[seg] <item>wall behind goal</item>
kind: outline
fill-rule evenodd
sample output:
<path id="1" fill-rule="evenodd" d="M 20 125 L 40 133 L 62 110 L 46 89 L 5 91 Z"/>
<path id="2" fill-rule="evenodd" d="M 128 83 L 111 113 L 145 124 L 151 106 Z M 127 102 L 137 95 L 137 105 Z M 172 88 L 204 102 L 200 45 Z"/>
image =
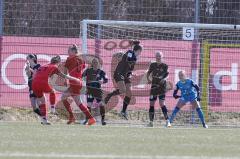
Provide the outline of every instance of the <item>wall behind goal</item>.
<path id="1" fill-rule="evenodd" d="M 195 0 L 120 0 L 2 0 L 4 3 L 4 9 L 2 13 L 4 20 L 4 35 L 13 35 L 44 36 L 51 36 L 78 37 L 79 31 L 79 21 L 86 19 L 97 19 L 99 18 L 105 20 L 123 20 L 146 21 L 171 22 L 186 22 L 191 23 L 195 22 L 195 15 L 197 15 L 197 21 L 201 23 L 235 24 L 240 24 L 240 1 L 236 0 L 199 0 L 197 7 L 195 1 Z M 103 2 L 100 7 L 98 1 Z M 97 9 L 102 8 L 100 12 Z M 198 13 L 195 12 L 198 7 Z"/>
<path id="2" fill-rule="evenodd" d="M 78 38 L 64 38 L 30 37 L 19 37 L 5 36 L 3 42 L 2 58 L 0 92 L 0 106 L 26 107 L 30 107 L 28 96 L 27 80 L 24 71 L 24 66 L 26 55 L 30 53 L 37 53 L 39 56 L 39 62 L 43 64 L 47 63 L 52 55 L 58 54 L 62 56 L 63 59 L 66 58 L 68 46 L 74 43 L 81 44 L 81 40 Z M 161 50 L 164 52 L 164 60 L 169 66 L 169 80 L 175 83 L 177 80 L 177 72 L 180 70 L 186 70 L 191 77 L 191 72 L 200 71 L 200 60 L 198 56 L 197 70 L 192 70 L 190 62 L 191 58 L 192 43 L 187 41 L 148 40 L 143 40 L 142 43 L 145 48 L 139 59 L 139 63 L 136 65 L 134 73 L 138 76 L 132 79 L 133 91 L 134 99 L 133 97 L 131 109 L 147 109 L 149 105 L 149 92 L 150 86 L 146 84 L 145 75 L 150 62 L 154 60 L 154 51 Z M 240 75 L 238 69 L 238 63 L 240 60 L 240 56 L 235 56 L 240 54 L 240 48 L 214 48 L 211 51 L 211 61 L 209 99 L 210 97 L 209 107 L 211 111 L 222 112 L 240 112 L 239 101 L 238 96 L 240 96 L 239 81 Z M 114 87 L 112 76 L 112 68 L 116 64 L 111 62 L 113 53 L 124 50 L 121 45 L 125 40 L 110 39 L 112 40 L 102 40 L 100 59 L 101 57 L 104 61 L 103 68 L 106 72 L 109 78 L 109 83 L 103 86 L 105 91 L 111 91 Z M 175 106 L 176 102 L 172 97 L 172 91 L 168 92 L 166 101 L 171 110 Z M 95 40 L 89 40 L 89 53 L 94 53 Z M 119 102 L 116 106 L 119 108 L 121 107 L 121 98 L 117 98 Z M 221 58 L 219 58 L 219 54 L 221 54 Z M 235 80 L 236 78 L 237 82 L 231 80 Z M 233 87 L 233 89 L 227 87 Z M 58 95 L 59 100 L 60 95 Z"/>

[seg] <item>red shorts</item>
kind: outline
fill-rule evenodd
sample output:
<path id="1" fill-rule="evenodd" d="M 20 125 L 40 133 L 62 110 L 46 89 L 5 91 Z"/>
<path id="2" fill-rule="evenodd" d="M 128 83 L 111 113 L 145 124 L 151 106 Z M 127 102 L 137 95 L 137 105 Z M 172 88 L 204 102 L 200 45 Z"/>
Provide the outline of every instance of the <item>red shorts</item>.
<path id="1" fill-rule="evenodd" d="M 69 92 L 73 95 L 80 95 L 81 90 L 82 86 L 82 85 L 81 81 L 80 83 L 73 80 L 69 80 L 70 87 L 69 88 Z M 81 74 L 82 74 L 80 70 L 80 72 L 75 70 L 73 70 L 68 74 L 71 75 L 73 77 L 77 78 L 81 80 Z"/>
<path id="2" fill-rule="evenodd" d="M 39 98 L 43 97 L 44 93 L 49 93 L 53 91 L 53 90 L 48 83 L 48 82 L 43 81 L 33 80 L 32 87 L 34 94 Z"/>
<path id="3" fill-rule="evenodd" d="M 69 92 L 73 95 L 80 95 L 81 89 L 82 88 L 82 84 L 80 83 L 78 83 L 70 82 Z"/>

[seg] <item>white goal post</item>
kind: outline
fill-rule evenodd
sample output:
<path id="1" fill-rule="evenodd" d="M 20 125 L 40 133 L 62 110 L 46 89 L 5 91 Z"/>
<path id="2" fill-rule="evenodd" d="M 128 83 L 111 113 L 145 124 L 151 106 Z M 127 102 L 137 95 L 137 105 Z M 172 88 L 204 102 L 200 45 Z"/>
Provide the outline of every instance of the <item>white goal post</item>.
<path id="1" fill-rule="evenodd" d="M 216 24 L 185 23 L 163 22 L 126 21 L 103 20 L 84 20 L 80 22 L 80 37 L 82 41 L 82 51 L 84 54 L 95 53 L 96 47 L 100 50 L 99 56 L 104 58 L 104 62 L 103 66 L 108 72 L 112 72 L 112 67 L 111 58 L 114 53 L 128 49 L 128 47 L 123 47 L 124 41 L 131 39 L 136 39 L 140 40 L 144 47 L 143 54 L 140 58 L 137 72 L 148 68 L 148 64 L 154 59 L 154 51 L 161 50 L 164 54 L 164 60 L 169 65 L 170 71 L 169 78 L 174 84 L 177 80 L 177 73 L 181 70 L 185 70 L 192 79 L 199 83 L 201 90 L 201 104 L 207 119 L 214 124 L 218 123 L 224 119 L 223 125 L 240 125 L 240 117 L 236 119 L 232 119 L 231 114 L 240 114 L 240 107 L 238 104 L 240 101 L 237 97 L 240 93 L 238 85 L 240 78 L 239 74 L 237 73 L 238 67 L 237 61 L 240 61 L 240 25 Z M 133 109 L 148 108 L 148 93 L 149 88 L 146 83 L 142 82 L 143 80 L 134 79 L 133 86 L 133 96 L 136 96 L 135 102 L 132 107 Z M 171 111 L 176 103 L 171 97 L 171 93 L 168 93 L 166 101 Z M 114 85 L 108 83 L 104 90 L 112 90 Z M 220 116 L 219 120 L 215 121 L 215 116 Z M 191 122 L 192 118 L 190 114 L 188 122 Z M 187 107 L 186 111 L 191 112 L 192 110 Z M 139 79 L 144 78 L 143 72 Z M 96 46 L 96 40 L 101 42 Z M 117 106 L 122 107 L 121 104 Z"/>

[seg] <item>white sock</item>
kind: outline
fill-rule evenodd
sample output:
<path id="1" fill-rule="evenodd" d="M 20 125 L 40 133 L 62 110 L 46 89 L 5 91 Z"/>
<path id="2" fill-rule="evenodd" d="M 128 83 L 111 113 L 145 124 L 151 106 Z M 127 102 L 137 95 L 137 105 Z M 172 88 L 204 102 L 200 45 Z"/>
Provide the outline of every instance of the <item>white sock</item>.
<path id="1" fill-rule="evenodd" d="M 53 104 L 51 107 L 51 113 L 55 113 L 56 111 L 55 106 Z"/>

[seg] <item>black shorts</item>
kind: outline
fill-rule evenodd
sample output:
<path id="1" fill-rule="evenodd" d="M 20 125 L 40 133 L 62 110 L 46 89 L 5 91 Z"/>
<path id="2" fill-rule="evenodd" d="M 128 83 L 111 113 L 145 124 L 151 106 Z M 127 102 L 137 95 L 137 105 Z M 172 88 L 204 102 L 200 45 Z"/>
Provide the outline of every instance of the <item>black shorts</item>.
<path id="1" fill-rule="evenodd" d="M 165 81 L 161 83 L 158 83 L 152 84 L 150 92 L 150 96 L 149 100 L 151 101 L 155 101 L 157 98 L 158 95 L 160 101 L 161 100 L 165 100 L 166 88 L 166 81 Z"/>
<path id="2" fill-rule="evenodd" d="M 87 86 L 87 95 L 86 93 L 87 97 L 87 102 L 90 103 L 88 102 L 92 103 L 94 100 L 95 98 L 97 102 L 97 103 L 101 102 L 103 97 L 103 92 L 101 88 L 98 88 Z"/>
<path id="3" fill-rule="evenodd" d="M 123 83 L 131 83 L 130 78 L 123 75 L 121 73 L 115 72 L 114 75 L 114 79 L 116 82 L 123 81 L 125 82 Z"/>
<path id="4" fill-rule="evenodd" d="M 150 96 L 149 100 L 152 101 L 156 101 L 158 96 L 159 100 L 160 100 L 164 101 L 165 99 L 165 95 L 161 95 L 157 96 L 158 95 L 153 96 L 155 95 L 150 95 Z"/>
<path id="5" fill-rule="evenodd" d="M 32 97 L 36 98 L 37 97 L 34 93 L 32 89 L 32 80 L 30 80 L 28 81 L 29 93 L 29 97 L 32 98 Z"/>

